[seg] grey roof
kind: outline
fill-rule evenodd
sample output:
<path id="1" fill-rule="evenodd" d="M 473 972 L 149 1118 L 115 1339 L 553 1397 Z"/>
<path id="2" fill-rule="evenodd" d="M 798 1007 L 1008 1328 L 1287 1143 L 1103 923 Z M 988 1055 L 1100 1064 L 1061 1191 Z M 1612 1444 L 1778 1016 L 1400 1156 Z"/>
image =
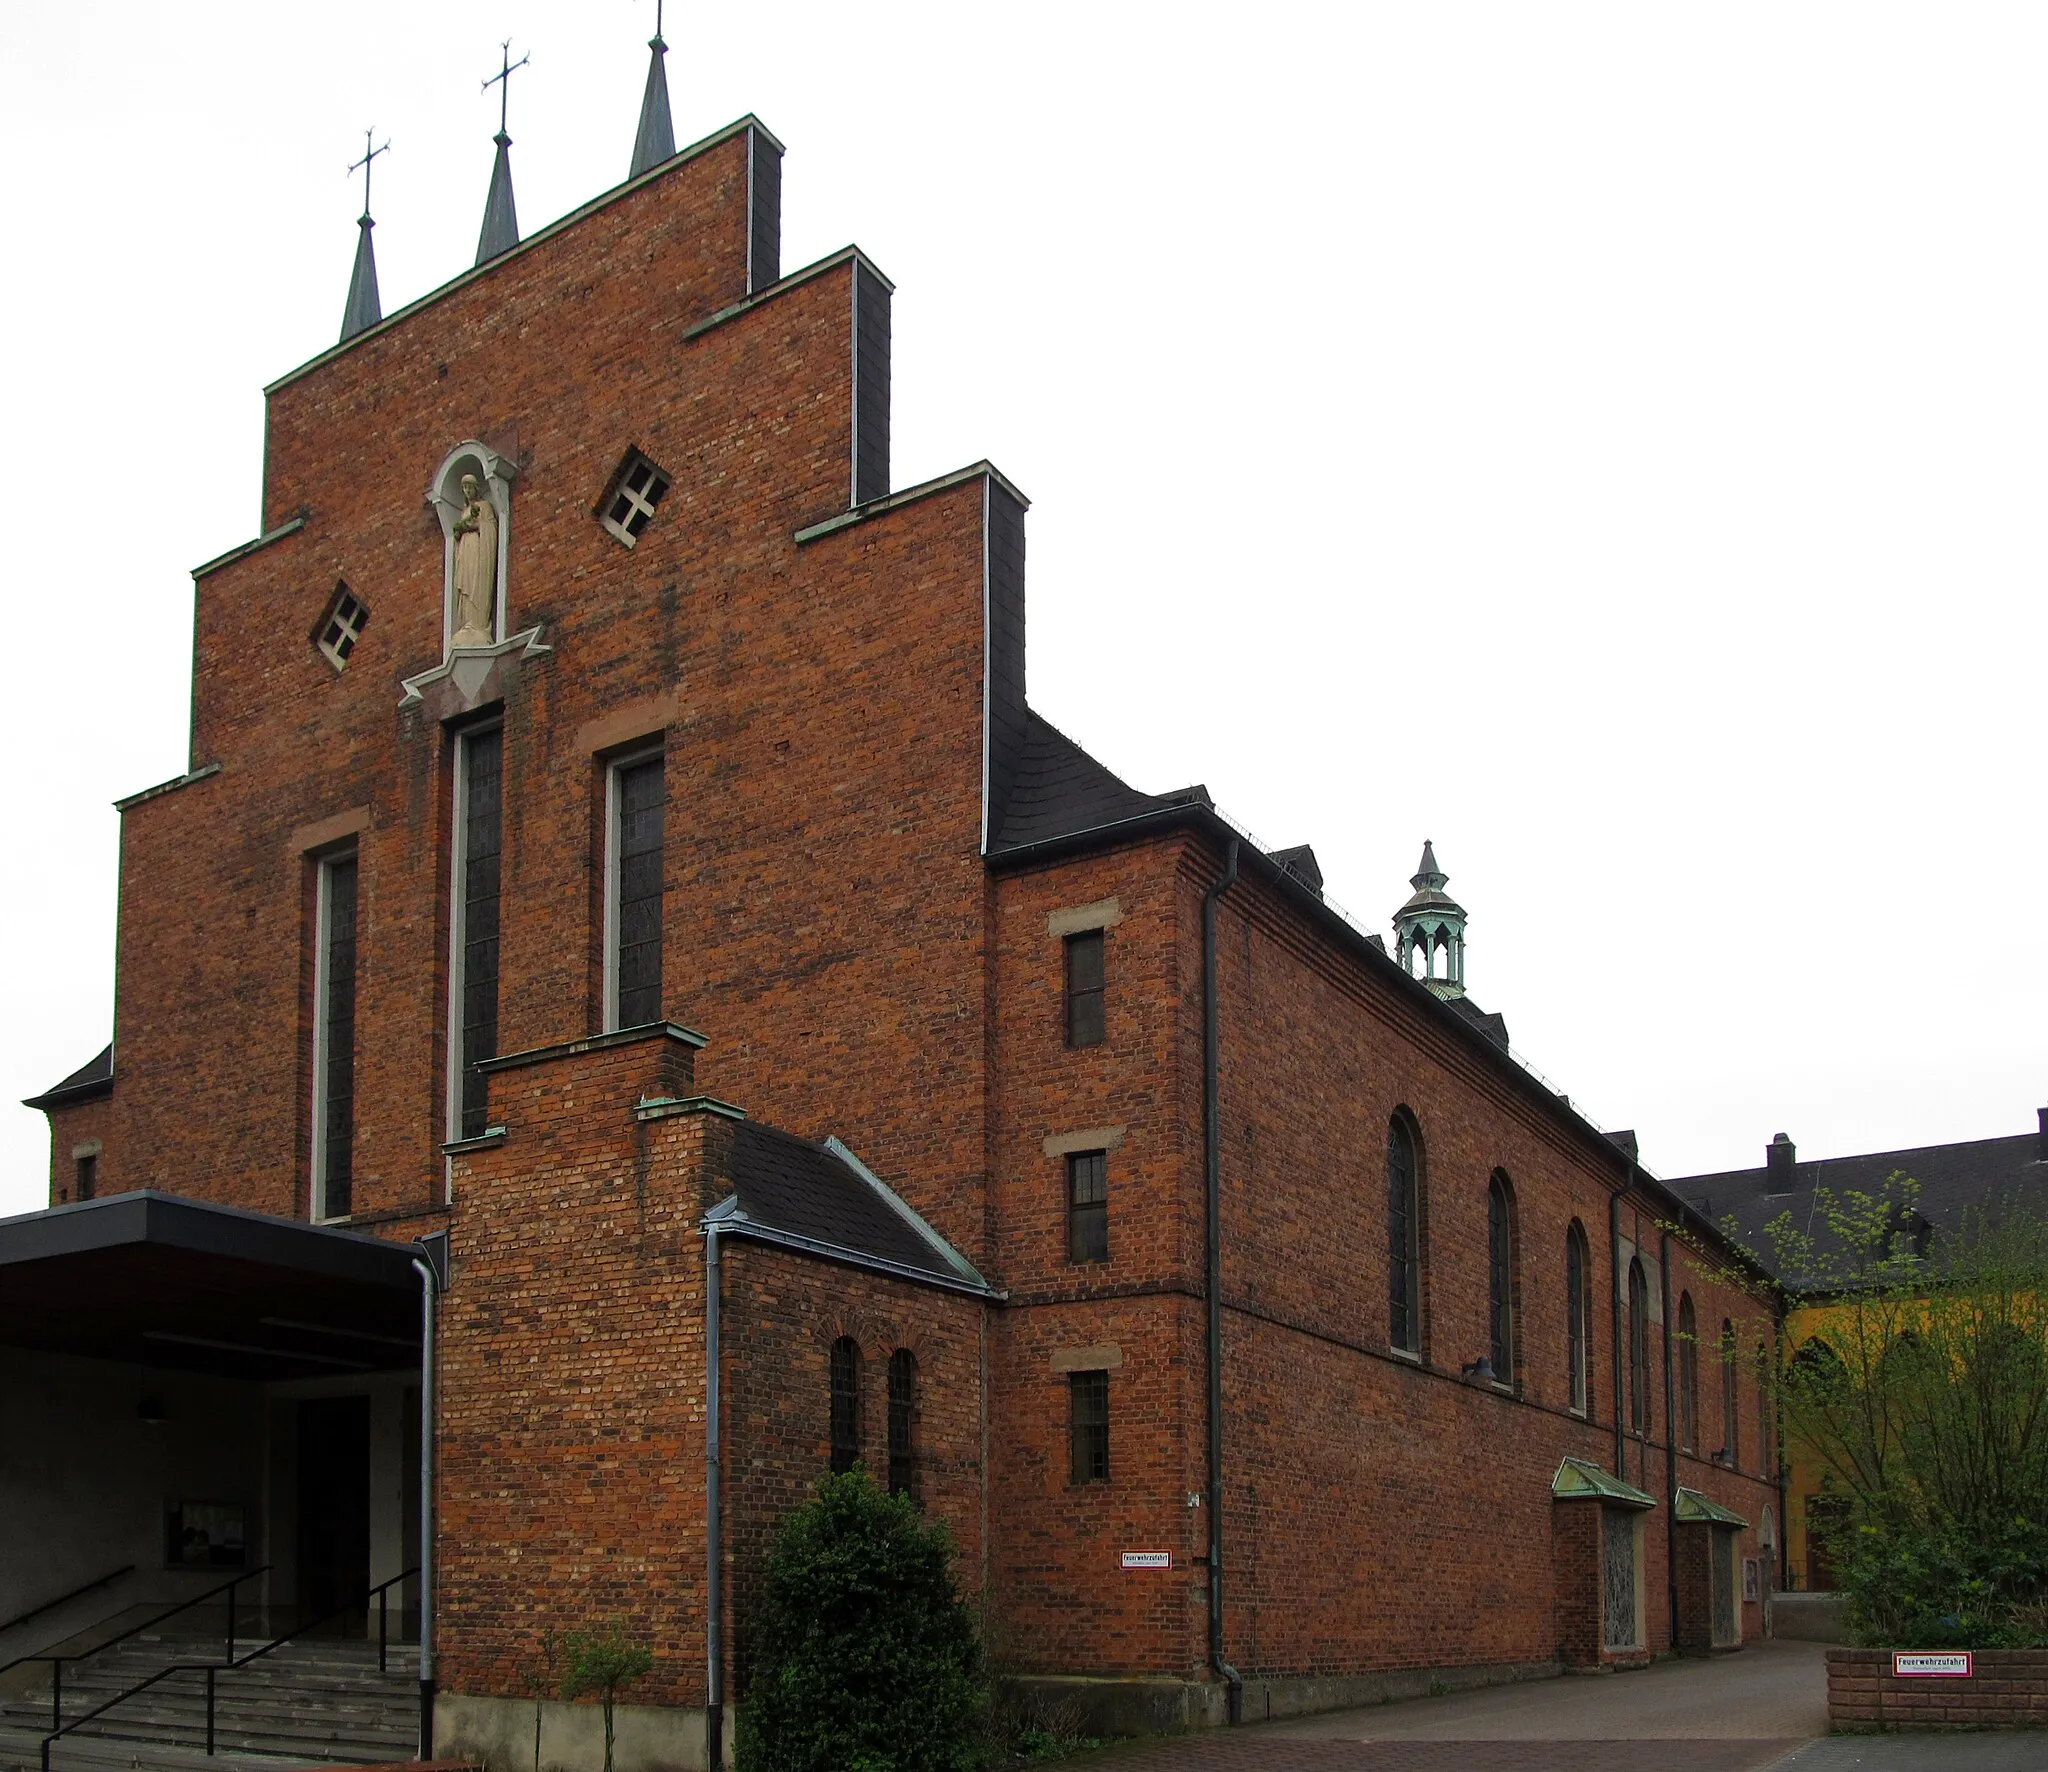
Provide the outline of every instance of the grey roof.
<path id="1" fill-rule="evenodd" d="M 111 1089 L 113 1076 L 113 1049 L 111 1043 L 97 1055 L 43 1094 L 25 1100 L 23 1105 L 33 1108 L 53 1107 L 105 1093 Z"/>
<path id="2" fill-rule="evenodd" d="M 1206 789 L 1198 785 L 1165 795 L 1149 795 L 1132 788 L 1036 713 L 1026 709 L 1024 743 L 1016 761 L 1013 784 L 998 819 L 992 821 L 991 854 L 1078 834 L 1180 804 L 1211 804 Z"/>
<path id="3" fill-rule="evenodd" d="M 1791 1165 L 1789 1191 L 1770 1192 L 1773 1181 L 1766 1167 L 1667 1179 L 1666 1186 L 1715 1222 L 1732 1219 L 1756 1253 L 1775 1270 L 1776 1255 L 1761 1232 L 1764 1225 L 1789 1209 L 1797 1225 L 1826 1240 L 1815 1208 L 1817 1183 L 1838 1195 L 1850 1190 L 1877 1195 L 1891 1174 L 1902 1171 L 1920 1184 L 1918 1211 L 1938 1233 L 1955 1226 L 1968 1208 L 1990 1208 L 2017 1195 L 2048 1208 L 2048 1161 L 2043 1161 L 2043 1140 L 2039 1133 L 1797 1162 Z M 1804 1276 L 1779 1275 L 1789 1283 Z"/>
<path id="4" fill-rule="evenodd" d="M 496 155 L 475 262 L 479 266 L 518 245 L 519 234 L 509 160 L 510 137 L 501 130 L 495 137 Z"/>
<path id="5" fill-rule="evenodd" d="M 1312 847 L 1306 844 L 1293 847 L 1271 851 L 1271 859 L 1284 870 L 1321 897 L 1323 893 L 1323 874 Z"/>
<path id="6" fill-rule="evenodd" d="M 1486 1012 L 1480 1009 L 1466 997 L 1459 995 L 1445 998 L 1447 1005 L 1463 1019 L 1505 1051 L 1511 1046 L 1503 1015 L 1496 1012 Z"/>
<path id="7" fill-rule="evenodd" d="M 736 1125 L 730 1166 L 735 1193 L 708 1214 L 706 1220 L 727 1230 L 934 1284 L 986 1293 L 990 1289 L 973 1267 L 835 1138 L 819 1144 L 755 1121 Z"/>
<path id="8" fill-rule="evenodd" d="M 381 321 L 382 316 L 372 238 L 373 221 L 366 212 L 359 220 L 359 241 L 340 336 L 342 343 Z"/>
<path id="9" fill-rule="evenodd" d="M 658 32 L 650 41 L 651 59 L 628 178 L 636 178 L 672 156 L 676 152 L 665 72 L 666 44 Z"/>

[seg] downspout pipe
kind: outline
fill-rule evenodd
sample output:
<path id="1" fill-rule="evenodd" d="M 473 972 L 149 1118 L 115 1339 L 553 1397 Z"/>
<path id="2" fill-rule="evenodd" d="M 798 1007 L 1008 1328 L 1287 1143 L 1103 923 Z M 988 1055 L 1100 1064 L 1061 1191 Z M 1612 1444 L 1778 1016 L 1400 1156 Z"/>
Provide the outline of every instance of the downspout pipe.
<path id="1" fill-rule="evenodd" d="M 1204 896 L 1202 921 L 1205 1169 L 1205 1281 L 1207 1304 L 1207 1381 L 1208 1641 L 1210 1665 L 1227 1686 L 1227 1721 L 1234 1725 L 1242 1721 L 1243 1680 L 1224 1653 L 1223 1577 L 1223 1424 L 1221 1274 L 1221 1156 L 1217 921 L 1219 900 L 1237 881 L 1241 843 L 1234 836 L 1229 842 L 1223 874 Z"/>
<path id="2" fill-rule="evenodd" d="M 722 1766 L 723 1742 L 722 1487 L 720 1432 L 721 1320 L 722 1264 L 719 1226 L 705 1225 L 706 1469 L 706 1536 L 707 1766 L 714 1772 Z"/>
<path id="3" fill-rule="evenodd" d="M 434 1488 L 436 1424 L 436 1388 L 438 1299 L 448 1283 L 448 1234 L 444 1230 L 415 1240 L 421 1251 L 411 1262 L 421 1281 L 421 1344 L 419 1484 L 419 1659 L 418 1664 L 419 1756 L 424 1762 L 434 1759 L 434 1719 L 436 1688 L 434 1655 L 435 1579 Z"/>
<path id="4" fill-rule="evenodd" d="M 1619 1190 L 1610 1197 L 1611 1322 L 1612 1326 L 1614 1472 L 1626 1481 L 1625 1452 L 1625 1416 L 1624 1365 L 1629 1353 L 1623 1342 L 1622 1292 L 1627 1278 L 1622 1272 L 1620 1254 L 1620 1210 L 1621 1194 Z"/>
<path id="5" fill-rule="evenodd" d="M 1667 1480 L 1665 1535 L 1667 1552 L 1667 1602 L 1671 1648 L 1676 1651 L 1678 1643 L 1678 1600 L 1676 1542 L 1676 1482 L 1672 1337 L 1675 1318 L 1672 1303 L 1669 1230 L 1661 1232 L 1660 1253 L 1660 1277 L 1663 1318 L 1663 1371 Z"/>

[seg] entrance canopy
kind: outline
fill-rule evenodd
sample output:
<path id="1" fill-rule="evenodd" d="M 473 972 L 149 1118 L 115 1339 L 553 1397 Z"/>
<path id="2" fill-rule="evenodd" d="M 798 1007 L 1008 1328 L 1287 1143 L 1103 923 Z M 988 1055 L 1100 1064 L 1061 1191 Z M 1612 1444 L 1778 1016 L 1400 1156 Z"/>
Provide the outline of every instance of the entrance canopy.
<path id="1" fill-rule="evenodd" d="M 252 1380 L 302 1379 L 418 1366 L 421 1283 L 411 1247 L 339 1228 L 318 1226 L 153 1191 L 138 1191 L 0 1220 L 0 1344 Z"/>

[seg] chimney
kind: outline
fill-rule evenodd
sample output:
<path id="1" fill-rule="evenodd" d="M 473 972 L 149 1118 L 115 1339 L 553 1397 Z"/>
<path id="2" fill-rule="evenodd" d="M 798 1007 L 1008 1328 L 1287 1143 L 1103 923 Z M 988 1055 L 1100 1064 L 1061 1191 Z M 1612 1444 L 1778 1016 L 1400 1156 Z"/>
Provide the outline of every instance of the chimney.
<path id="1" fill-rule="evenodd" d="M 1767 1196 L 1785 1195 L 1795 1192 L 1796 1146 L 1783 1131 L 1776 1134 L 1766 1152 Z"/>

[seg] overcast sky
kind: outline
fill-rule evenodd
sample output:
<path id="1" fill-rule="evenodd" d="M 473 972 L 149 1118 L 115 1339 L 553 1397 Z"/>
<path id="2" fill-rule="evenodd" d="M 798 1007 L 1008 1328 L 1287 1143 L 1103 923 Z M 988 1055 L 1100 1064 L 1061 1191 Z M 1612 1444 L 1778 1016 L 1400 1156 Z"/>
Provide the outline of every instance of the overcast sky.
<path id="1" fill-rule="evenodd" d="M 1756 1163 L 1778 1129 L 1814 1156 L 2025 1132 L 2047 1096 L 2041 747 L 2048 456 L 2048 8 L 2025 6 L 1506 4 L 878 6 L 669 6 L 677 140 L 693 141 L 752 109 L 785 141 L 784 268 L 858 241 L 894 279 L 894 479 L 900 487 L 987 455 L 1029 494 L 1029 691 L 1035 706 L 1142 789 L 1199 782 L 1268 844 L 1314 843 L 1335 899 L 1383 930 L 1429 836 L 1470 919 L 1468 982 L 1529 1060 L 1666 1176 Z M 360 200 L 344 169 L 377 125 L 376 237 L 386 312 L 468 267 L 482 214 L 498 107 L 478 90 L 511 35 L 514 182 L 528 233 L 625 176 L 653 1 L 55 6 L 0 8 L 0 147 L 6 168 L 0 778 L 0 1098 L 40 1091 L 96 1052 L 111 1030 L 118 819 L 108 803 L 186 768 L 192 567 L 255 534 L 263 385 L 335 341 Z M 44 1202 L 45 1120 L 0 1106 L 0 1211 Z"/>

